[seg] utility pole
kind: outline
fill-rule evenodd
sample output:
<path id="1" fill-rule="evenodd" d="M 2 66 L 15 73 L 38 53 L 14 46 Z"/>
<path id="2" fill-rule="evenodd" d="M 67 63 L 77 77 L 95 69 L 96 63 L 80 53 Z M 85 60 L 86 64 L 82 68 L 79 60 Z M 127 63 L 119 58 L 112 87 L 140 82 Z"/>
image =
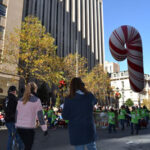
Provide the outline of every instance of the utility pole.
<path id="1" fill-rule="evenodd" d="M 76 77 L 78 77 L 78 41 L 76 39 Z"/>

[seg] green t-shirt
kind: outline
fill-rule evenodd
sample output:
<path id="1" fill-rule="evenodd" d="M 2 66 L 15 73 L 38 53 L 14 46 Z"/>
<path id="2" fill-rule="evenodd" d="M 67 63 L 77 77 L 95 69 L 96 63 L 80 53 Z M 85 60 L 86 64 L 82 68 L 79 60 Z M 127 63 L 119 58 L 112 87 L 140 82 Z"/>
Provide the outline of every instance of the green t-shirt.
<path id="1" fill-rule="evenodd" d="M 136 112 L 134 111 L 132 111 L 131 114 L 131 123 L 138 124 L 138 117 Z"/>
<path id="2" fill-rule="evenodd" d="M 51 118 L 52 116 L 53 110 L 49 109 L 51 110 L 48 110 L 47 114 L 48 118 Z"/>
<path id="3" fill-rule="evenodd" d="M 141 109 L 141 117 L 144 118 L 146 117 L 146 109 Z"/>
<path id="4" fill-rule="evenodd" d="M 108 123 L 111 124 L 115 124 L 115 113 L 113 112 L 108 112 Z"/>
<path id="5" fill-rule="evenodd" d="M 53 112 L 52 115 L 51 123 L 55 123 L 53 122 L 55 121 L 57 117 Z"/>
<path id="6" fill-rule="evenodd" d="M 126 111 L 123 109 L 121 109 L 120 112 L 119 116 L 121 116 L 118 118 L 122 119 L 126 119 L 125 118 Z"/>
<path id="7" fill-rule="evenodd" d="M 141 119 L 141 110 L 139 109 L 137 109 L 137 115 L 138 119 Z"/>

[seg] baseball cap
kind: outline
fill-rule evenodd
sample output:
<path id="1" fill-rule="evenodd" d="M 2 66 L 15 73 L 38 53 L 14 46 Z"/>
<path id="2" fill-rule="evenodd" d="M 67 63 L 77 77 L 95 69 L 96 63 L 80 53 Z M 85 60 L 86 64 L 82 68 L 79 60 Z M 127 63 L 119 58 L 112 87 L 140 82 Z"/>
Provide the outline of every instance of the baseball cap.
<path id="1" fill-rule="evenodd" d="M 10 86 L 8 90 L 8 92 L 10 92 L 17 91 L 16 86 Z"/>

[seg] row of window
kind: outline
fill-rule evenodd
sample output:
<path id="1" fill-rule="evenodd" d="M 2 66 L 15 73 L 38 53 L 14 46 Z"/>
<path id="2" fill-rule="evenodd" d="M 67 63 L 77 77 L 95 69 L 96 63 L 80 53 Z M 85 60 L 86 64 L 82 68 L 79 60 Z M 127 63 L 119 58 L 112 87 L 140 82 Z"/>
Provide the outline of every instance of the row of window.
<path id="1" fill-rule="evenodd" d="M 3 5 L 3 0 L 0 0 L 0 23 L 2 19 L 2 17 L 5 17 L 6 15 L 6 6 Z M 4 28 L 3 26 L 0 26 L 0 40 L 4 39 L 3 38 Z"/>
<path id="2" fill-rule="evenodd" d="M 6 16 L 6 6 L 4 6 L 4 5 L 0 3 L 0 16 Z"/>

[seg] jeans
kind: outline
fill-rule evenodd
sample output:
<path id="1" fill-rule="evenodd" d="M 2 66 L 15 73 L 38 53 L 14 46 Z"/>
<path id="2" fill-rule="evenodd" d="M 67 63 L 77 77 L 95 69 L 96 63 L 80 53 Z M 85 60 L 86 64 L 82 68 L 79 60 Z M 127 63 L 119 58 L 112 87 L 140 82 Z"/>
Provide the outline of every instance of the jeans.
<path id="1" fill-rule="evenodd" d="M 16 130 L 15 125 L 14 123 L 10 122 L 11 123 L 6 123 L 6 126 L 8 130 L 8 139 L 7 150 L 12 150 L 12 146 L 13 136 L 14 134 L 16 136 L 16 140 L 19 145 L 19 150 L 23 150 L 24 146 L 24 145 L 19 135 Z"/>
<path id="2" fill-rule="evenodd" d="M 134 129 L 136 132 L 137 135 L 138 133 L 138 124 L 131 123 L 131 134 L 134 134 Z"/>
<path id="3" fill-rule="evenodd" d="M 83 145 L 79 145 L 75 146 L 75 150 L 85 150 L 85 147 L 87 147 L 87 150 L 97 150 L 96 145 L 96 143 L 95 142 L 91 142 L 91 143 Z"/>
<path id="4" fill-rule="evenodd" d="M 109 124 L 108 128 L 108 132 L 111 133 L 112 132 L 112 128 L 114 133 L 115 132 L 116 134 L 116 129 L 115 124 Z"/>
<path id="5" fill-rule="evenodd" d="M 121 129 L 124 130 L 125 119 L 120 119 Z"/>

